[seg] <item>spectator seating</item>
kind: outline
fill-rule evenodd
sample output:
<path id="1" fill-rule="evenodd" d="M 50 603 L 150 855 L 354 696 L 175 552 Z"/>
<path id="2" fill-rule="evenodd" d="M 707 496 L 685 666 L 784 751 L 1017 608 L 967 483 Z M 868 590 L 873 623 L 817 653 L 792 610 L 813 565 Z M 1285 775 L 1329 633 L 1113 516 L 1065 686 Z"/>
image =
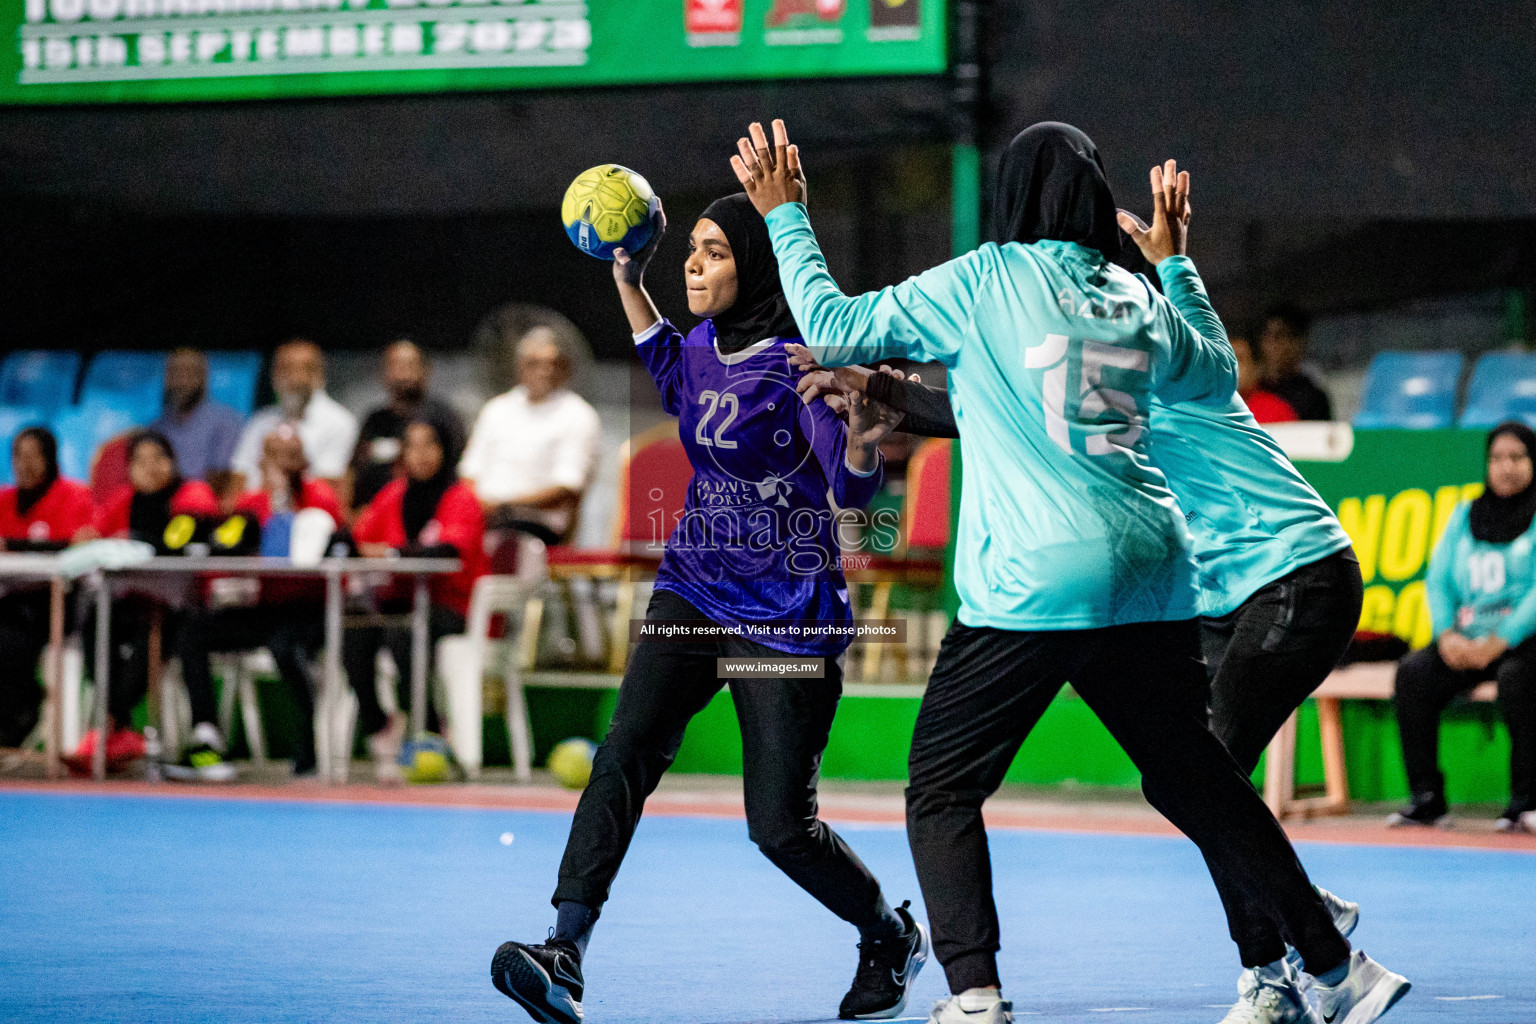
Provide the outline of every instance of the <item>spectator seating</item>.
<path id="1" fill-rule="evenodd" d="M 446 699 L 437 705 L 446 710 L 446 732 L 456 757 L 470 779 L 478 777 L 482 763 L 483 681 L 486 667 L 496 663 L 505 686 L 506 720 L 512 765 L 517 782 L 531 781 L 531 736 L 519 655 L 514 636 L 492 637 L 494 620 L 498 615 L 513 624 L 523 617 L 530 590 L 529 582 L 514 576 L 487 575 L 477 580 L 472 593 L 465 634 L 444 637 L 437 642 L 436 671 Z"/>
<path id="2" fill-rule="evenodd" d="M 122 433 L 113 437 L 99 448 L 92 463 L 88 481 L 94 500 L 100 505 L 124 485 L 130 482 L 128 461 L 129 433 Z"/>
<path id="3" fill-rule="evenodd" d="M 636 585 L 653 575 L 660 562 L 664 543 L 680 516 L 693 470 L 674 423 L 669 420 L 627 441 L 622 449 L 618 501 L 611 547 L 602 549 L 581 549 L 556 545 L 546 551 L 550 578 L 560 581 L 581 578 L 618 581 L 613 626 L 609 641 L 609 671 L 622 674 L 628 653 L 628 623 L 632 613 Z M 524 637 L 537 639 L 543 603 L 535 597 L 528 602 L 528 615 L 524 625 Z"/>
<path id="4" fill-rule="evenodd" d="M 232 408 L 243 416 L 249 417 L 255 406 L 256 387 L 261 365 L 261 355 L 254 352 L 208 352 L 206 356 L 208 364 L 208 398 Z"/>
<path id="5" fill-rule="evenodd" d="M 33 409 L 47 417 L 60 407 L 73 401 L 81 358 L 77 351 L 26 350 L 11 353 L 0 366 L 0 406 Z"/>
<path id="6" fill-rule="evenodd" d="M 162 405 L 166 354 L 162 352 L 108 351 L 97 354 L 87 367 L 80 395 L 81 406 L 91 403 L 107 404 L 126 413 L 136 425 L 147 424 L 159 415 Z"/>
<path id="7" fill-rule="evenodd" d="M 11 447 L 16 436 L 22 429 L 45 422 L 45 418 L 38 409 L 29 407 L 13 407 L 0 405 L 0 486 L 8 486 L 15 483 L 11 461 Z"/>
<path id="8" fill-rule="evenodd" d="M 1325 779 L 1323 796 L 1297 799 L 1295 793 L 1295 753 L 1297 737 L 1297 716 L 1294 711 L 1267 748 L 1264 789 L 1265 800 L 1275 817 L 1348 814 L 1350 808 L 1346 758 L 1340 704 L 1345 699 L 1386 701 L 1394 698 L 1397 661 L 1355 663 L 1335 669 L 1312 696 L 1316 700 Z M 1481 682 L 1467 695 L 1470 701 L 1489 702 L 1496 700 L 1497 690 L 1494 682 Z"/>
<path id="9" fill-rule="evenodd" d="M 1354 426 L 1364 428 L 1431 429 L 1451 426 L 1454 421 L 1457 387 L 1464 359 L 1461 353 L 1453 351 L 1428 352 L 1380 352 L 1373 358 L 1366 372 L 1360 412 L 1354 418 Z"/>
<path id="10" fill-rule="evenodd" d="M 64 409 L 55 416 L 52 427 L 58 441 L 60 471 L 65 477 L 80 481 L 90 480 L 96 453 L 106 442 L 144 422 L 130 411 L 99 399 Z"/>
<path id="11" fill-rule="evenodd" d="M 1483 355 L 1476 363 L 1468 388 L 1466 403 L 1459 424 L 1464 427 L 1489 428 L 1508 420 L 1519 420 L 1536 427 L 1536 353 L 1516 352 L 1496 352 Z"/>
<path id="12" fill-rule="evenodd" d="M 918 633 L 910 644 L 896 645 L 876 643 L 863 644 L 865 682 L 877 680 L 886 647 L 914 647 L 926 659 L 928 652 L 926 629 L 930 600 L 946 581 L 942 558 L 951 536 L 951 478 L 952 442 L 948 439 L 928 439 L 918 446 L 907 464 L 907 489 L 902 506 L 899 546 L 891 556 L 873 556 L 864 565 L 845 564 L 845 573 L 853 593 L 859 584 L 873 584 L 873 593 L 869 610 L 860 616 L 855 602 L 856 617 L 878 620 L 889 618 L 891 596 L 896 584 L 904 584 L 914 596 L 924 599 L 909 620 L 909 629 L 915 625 Z"/>

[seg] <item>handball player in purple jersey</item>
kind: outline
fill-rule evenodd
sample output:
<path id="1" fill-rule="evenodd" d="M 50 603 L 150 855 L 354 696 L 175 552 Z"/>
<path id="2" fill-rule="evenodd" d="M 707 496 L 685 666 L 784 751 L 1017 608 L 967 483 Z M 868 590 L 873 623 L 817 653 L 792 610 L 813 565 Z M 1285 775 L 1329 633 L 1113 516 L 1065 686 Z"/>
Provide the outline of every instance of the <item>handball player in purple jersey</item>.
<path id="1" fill-rule="evenodd" d="M 492 960 L 493 983 L 539 1021 L 574 1024 L 582 1019 L 582 957 L 630 842 L 645 801 L 677 754 L 687 723 L 728 683 L 742 732 L 745 807 L 750 836 L 765 856 L 830 911 L 859 929 L 857 974 L 838 1011 L 842 1019 L 877 1019 L 898 1016 L 929 948 L 926 933 L 905 907 L 891 908 L 876 878 L 818 813 L 816 788 L 820 763 L 841 691 L 840 657 L 850 641 L 852 620 L 837 540 L 839 510 L 863 507 L 880 487 L 883 467 L 876 446 L 895 424 L 893 415 L 859 399 L 849 402 L 847 426 L 824 403 L 802 404 L 784 347 L 802 340 L 783 293 L 766 225 L 744 193 L 711 203 L 691 231 L 685 274 L 690 311 L 704 319 L 686 335 L 661 316 L 642 284 L 645 269 L 666 227 L 660 210 L 652 240 L 639 253 L 616 252 L 614 278 L 642 360 L 657 384 L 665 410 L 674 416 L 694 470 L 680 519 L 669 534 L 646 621 L 718 628 L 717 635 L 644 640 L 637 644 L 620 688 L 614 715 L 575 814 L 553 898 L 558 920 L 547 943 L 502 943 Z M 823 677 L 720 678 L 717 658 L 814 659 Z"/>

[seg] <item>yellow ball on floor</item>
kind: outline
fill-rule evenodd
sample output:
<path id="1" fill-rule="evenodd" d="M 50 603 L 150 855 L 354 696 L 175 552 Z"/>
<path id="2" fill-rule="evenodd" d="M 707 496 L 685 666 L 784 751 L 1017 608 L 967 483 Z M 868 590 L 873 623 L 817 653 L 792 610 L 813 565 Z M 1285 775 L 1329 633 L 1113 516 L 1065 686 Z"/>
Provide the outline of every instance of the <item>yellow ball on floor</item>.
<path id="1" fill-rule="evenodd" d="M 429 735 L 416 740 L 409 741 L 403 745 L 400 760 L 403 775 L 408 782 L 415 784 L 431 784 L 446 781 L 450 774 L 450 762 L 447 746 L 440 737 Z"/>
<path id="2" fill-rule="evenodd" d="M 559 743 L 551 752 L 547 760 L 548 770 L 566 789 L 583 790 L 590 780 L 596 747 L 589 739 L 574 736 Z"/>

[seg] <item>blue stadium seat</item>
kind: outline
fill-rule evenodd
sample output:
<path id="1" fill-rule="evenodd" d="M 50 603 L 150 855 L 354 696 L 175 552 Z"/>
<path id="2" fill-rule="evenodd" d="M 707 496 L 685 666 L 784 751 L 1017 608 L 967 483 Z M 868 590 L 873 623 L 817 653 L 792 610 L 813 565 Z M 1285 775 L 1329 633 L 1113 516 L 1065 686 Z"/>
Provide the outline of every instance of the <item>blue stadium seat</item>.
<path id="1" fill-rule="evenodd" d="M 64 409 L 54 417 L 53 429 L 58 441 L 60 472 L 65 477 L 83 482 L 88 481 L 95 454 L 102 445 L 114 437 L 139 425 L 141 421 L 127 409 L 98 400 L 84 401 L 77 406 Z"/>
<path id="2" fill-rule="evenodd" d="M 14 475 L 11 460 L 11 447 L 16 435 L 26 427 L 45 424 L 47 417 L 38 408 L 0 405 L 0 486 L 9 486 L 14 484 Z"/>
<path id="3" fill-rule="evenodd" d="M 1381 352 L 1373 358 L 1366 372 L 1361 407 L 1353 422 L 1359 428 L 1431 429 L 1451 426 L 1454 421 L 1456 391 L 1463 362 L 1463 354 L 1453 351 Z"/>
<path id="4" fill-rule="evenodd" d="M 0 366 L 0 406 L 30 408 L 51 415 L 54 410 L 73 401 L 76 381 L 80 364 L 80 354 L 74 351 L 25 350 L 11 353 Z"/>
<path id="5" fill-rule="evenodd" d="M 1460 425 L 1466 427 L 1491 427 L 1508 420 L 1520 420 L 1536 428 L 1536 353 L 1514 352 L 1496 352 L 1483 355 L 1476 364 L 1469 384 L 1466 404 L 1460 419 Z"/>
<path id="6" fill-rule="evenodd" d="M 160 352 L 109 351 L 96 354 L 87 368 L 79 399 L 82 405 L 91 402 L 110 405 L 129 414 L 136 425 L 144 425 L 158 417 L 162 406 L 166 353 Z"/>
<path id="7" fill-rule="evenodd" d="M 244 416 L 249 416 L 254 409 L 256 386 L 261 364 L 261 354 L 253 352 L 209 352 L 207 356 L 209 373 L 208 384 L 208 395 L 210 399 L 229 406 Z"/>

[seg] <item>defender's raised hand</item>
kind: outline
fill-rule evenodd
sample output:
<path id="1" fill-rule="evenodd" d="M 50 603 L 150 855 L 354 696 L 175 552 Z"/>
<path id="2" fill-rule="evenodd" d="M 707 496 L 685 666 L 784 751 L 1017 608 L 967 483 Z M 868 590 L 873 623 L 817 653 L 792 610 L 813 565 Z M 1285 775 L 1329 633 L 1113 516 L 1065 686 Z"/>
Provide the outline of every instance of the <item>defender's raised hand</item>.
<path id="1" fill-rule="evenodd" d="M 1170 158 L 1165 164 L 1151 168 L 1150 177 L 1153 199 L 1153 220 L 1150 227 L 1134 214 L 1122 209 L 1117 212 L 1117 221 L 1137 245 L 1147 260 L 1155 266 L 1168 257 L 1185 254 L 1191 209 L 1189 201 L 1190 179 L 1188 172 L 1178 172 L 1176 161 Z"/>
<path id="2" fill-rule="evenodd" d="M 805 202 L 807 188 L 797 146 L 789 145 L 783 119 L 775 119 L 772 123 L 774 139 L 771 148 L 760 122 L 753 122 L 749 127 L 750 138 L 738 139 L 738 155 L 731 157 L 732 168 L 757 211 L 764 216 L 783 203 Z"/>

